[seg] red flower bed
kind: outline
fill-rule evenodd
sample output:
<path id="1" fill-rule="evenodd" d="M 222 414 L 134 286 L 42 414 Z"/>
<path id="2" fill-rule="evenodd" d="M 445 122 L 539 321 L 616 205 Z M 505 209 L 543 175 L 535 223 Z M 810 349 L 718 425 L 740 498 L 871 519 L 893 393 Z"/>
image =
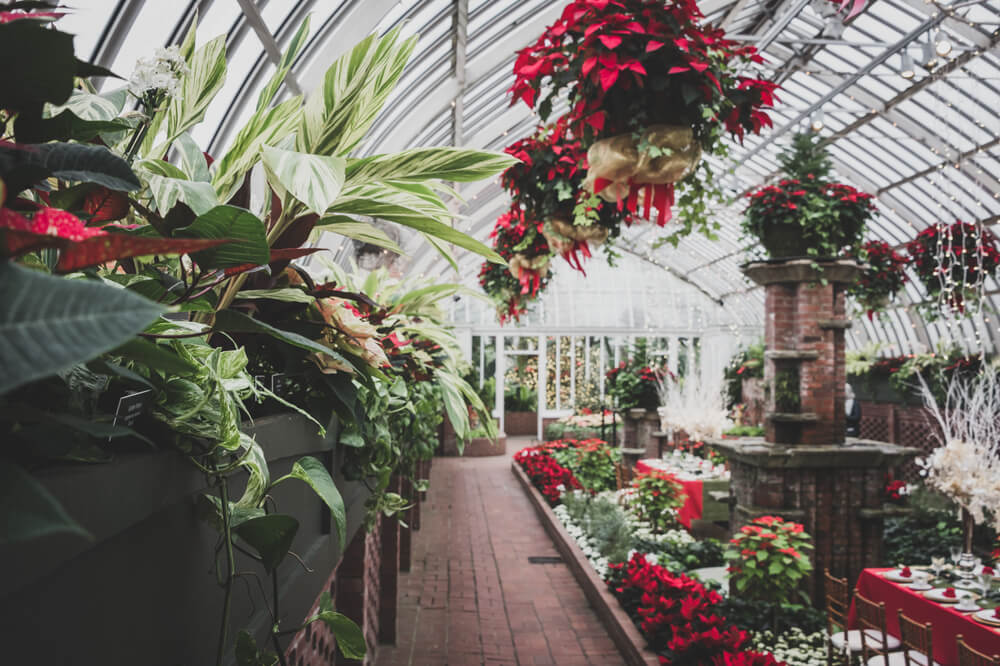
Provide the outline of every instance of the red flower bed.
<path id="1" fill-rule="evenodd" d="M 567 444 L 560 442 L 554 442 L 534 447 L 528 447 L 515 454 L 514 459 L 524 470 L 527 476 L 546 498 L 551 505 L 558 504 L 563 491 L 583 488 L 572 472 L 572 471 L 558 463 L 549 451 L 558 448 L 567 448 Z"/>
<path id="2" fill-rule="evenodd" d="M 748 634 L 729 622 L 717 612 L 723 597 L 690 577 L 673 574 L 663 567 L 650 563 L 642 553 L 636 553 L 629 562 L 611 565 L 609 585 L 654 650 L 658 653 L 661 664 L 675 666 L 773 666 L 779 664 L 773 657 L 744 651 L 749 639 Z"/>

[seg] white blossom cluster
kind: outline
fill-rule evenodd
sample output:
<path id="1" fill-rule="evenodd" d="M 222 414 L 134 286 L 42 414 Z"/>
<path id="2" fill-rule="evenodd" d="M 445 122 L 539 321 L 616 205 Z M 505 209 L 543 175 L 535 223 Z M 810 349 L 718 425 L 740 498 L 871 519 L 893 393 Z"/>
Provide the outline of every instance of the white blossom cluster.
<path id="1" fill-rule="evenodd" d="M 172 97 L 177 91 L 181 76 L 188 73 L 189 69 L 180 53 L 179 47 L 175 45 L 165 48 L 157 48 L 152 58 L 139 58 L 129 81 L 129 91 L 138 98 L 142 99 L 149 94 L 158 95 L 164 94 L 168 97 Z"/>
<path id="2" fill-rule="evenodd" d="M 609 572 L 609 561 L 601 555 L 596 546 L 596 540 L 592 539 L 582 528 L 573 522 L 565 505 L 559 504 L 552 509 L 569 534 L 576 542 L 596 572 L 603 580 L 607 580 Z"/>
<path id="3" fill-rule="evenodd" d="M 807 634 L 797 628 L 793 628 L 787 632 L 775 636 L 771 631 L 766 631 L 756 634 L 752 637 L 753 650 L 772 653 L 776 660 L 785 663 L 789 666 L 826 666 L 826 635 L 823 631 Z"/>

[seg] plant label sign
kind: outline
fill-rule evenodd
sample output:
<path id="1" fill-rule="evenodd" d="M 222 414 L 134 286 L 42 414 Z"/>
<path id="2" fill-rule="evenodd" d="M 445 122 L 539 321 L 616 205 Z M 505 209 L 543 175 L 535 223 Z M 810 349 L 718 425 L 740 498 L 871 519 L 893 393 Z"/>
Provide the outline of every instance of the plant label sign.
<path id="1" fill-rule="evenodd" d="M 151 389 L 137 391 L 128 391 L 119 399 L 113 421 L 113 425 L 119 425 L 131 427 L 147 408 L 153 396 Z"/>

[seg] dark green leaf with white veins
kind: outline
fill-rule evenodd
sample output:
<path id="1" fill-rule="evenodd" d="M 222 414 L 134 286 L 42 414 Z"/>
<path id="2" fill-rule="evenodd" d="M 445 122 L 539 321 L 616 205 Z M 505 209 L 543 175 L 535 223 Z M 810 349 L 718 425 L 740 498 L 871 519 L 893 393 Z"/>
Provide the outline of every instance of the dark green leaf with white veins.
<path id="1" fill-rule="evenodd" d="M 0 264 L 0 358 L 0 394 L 30 381 L 52 375 L 77 363 L 89 360 L 120 345 L 140 332 L 165 309 L 161 306 L 127 290 L 84 279 L 61 279 L 5 262 Z"/>

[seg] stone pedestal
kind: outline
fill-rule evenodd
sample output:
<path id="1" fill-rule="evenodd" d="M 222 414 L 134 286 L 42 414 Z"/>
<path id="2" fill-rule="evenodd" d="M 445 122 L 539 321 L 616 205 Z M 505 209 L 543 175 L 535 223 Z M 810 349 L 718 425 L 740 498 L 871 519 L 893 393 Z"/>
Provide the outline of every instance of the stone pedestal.
<path id="1" fill-rule="evenodd" d="M 881 565 L 884 518 L 897 507 L 883 505 L 883 492 L 887 470 L 916 454 L 918 450 L 887 443 L 853 439 L 839 445 L 788 446 L 769 443 L 760 438 L 715 439 L 709 442 L 728 458 L 732 475 L 731 492 L 734 501 L 730 510 L 730 524 L 734 532 L 755 518 L 765 515 L 775 515 L 804 524 L 806 531 L 812 536 L 815 549 L 811 554 L 814 569 L 812 579 L 807 582 L 807 591 L 818 606 L 823 602 L 822 571 L 827 567 L 835 576 L 847 578 L 853 584 L 862 569 Z"/>
<path id="2" fill-rule="evenodd" d="M 853 583 L 862 569 L 880 564 L 885 508 L 882 503 L 885 472 L 917 454 L 917 450 L 875 441 L 845 440 L 844 397 L 845 380 L 844 331 L 852 325 L 845 315 L 844 290 L 857 276 L 861 268 L 853 261 L 832 261 L 816 264 L 808 259 L 754 263 L 744 267 L 747 276 L 765 288 L 765 382 L 766 390 L 765 438 L 720 439 L 709 442 L 727 457 L 732 471 L 730 525 L 733 532 L 761 515 L 775 515 L 804 524 L 816 549 L 812 552 L 813 576 L 804 584 L 817 607 L 823 603 L 822 574 L 825 568 Z"/>
<path id="3" fill-rule="evenodd" d="M 632 408 L 627 411 L 625 422 L 625 433 L 624 446 L 635 449 L 644 449 L 644 457 L 659 457 L 658 444 L 652 434 L 659 430 L 659 416 L 655 410 L 648 410 L 641 408 Z"/>

